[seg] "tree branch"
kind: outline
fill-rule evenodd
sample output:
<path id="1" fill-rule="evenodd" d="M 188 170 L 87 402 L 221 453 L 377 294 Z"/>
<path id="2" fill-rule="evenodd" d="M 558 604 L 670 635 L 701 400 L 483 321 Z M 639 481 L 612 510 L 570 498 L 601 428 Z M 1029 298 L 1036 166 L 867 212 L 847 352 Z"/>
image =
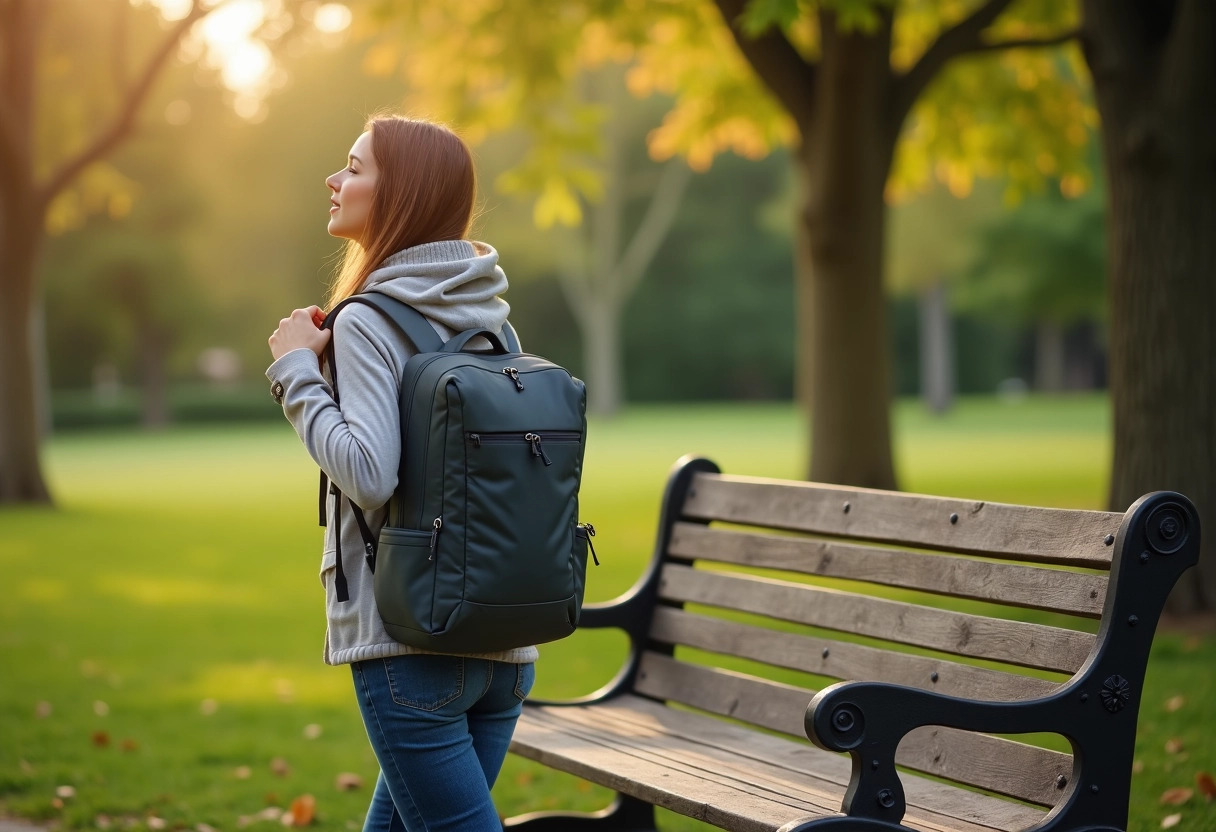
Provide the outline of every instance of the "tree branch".
<path id="1" fill-rule="evenodd" d="M 744 56 L 763 82 L 773 93 L 802 130 L 812 117 L 814 97 L 815 64 L 806 62 L 778 28 L 773 28 L 756 38 L 748 37 L 736 24 L 748 0 L 715 0 L 727 26 Z"/>
<path id="2" fill-rule="evenodd" d="M 691 170 L 681 158 L 668 162 L 660 178 L 646 212 L 617 266 L 617 278 L 620 283 L 619 299 L 623 302 L 629 298 L 652 261 L 673 223 L 691 175 Z"/>
<path id="3" fill-rule="evenodd" d="M 131 8 L 130 3 L 125 0 L 120 0 L 115 6 L 115 12 L 112 51 L 112 72 L 116 90 L 120 93 L 127 86 L 129 79 L 128 48 L 129 19 Z"/>
<path id="4" fill-rule="evenodd" d="M 981 43 L 961 54 L 970 54 L 1019 48 L 1041 48 L 1059 45 L 1081 37 L 1082 33 L 1080 27 L 1062 32 L 1053 36 L 1037 38 L 1012 39 L 1000 41 Z"/>
<path id="5" fill-rule="evenodd" d="M 966 52 L 975 51 L 983 45 L 979 35 L 1011 4 L 1012 0 L 988 0 L 968 17 L 941 33 L 934 42 L 907 73 L 894 79 L 890 122 L 896 132 L 917 99 L 950 59 Z"/>
<path id="6" fill-rule="evenodd" d="M 131 132 L 136 117 L 157 78 L 170 58 L 182 38 L 195 22 L 204 17 L 216 8 L 204 9 L 198 0 L 193 0 L 190 11 L 185 17 L 178 21 L 147 63 L 128 91 L 111 124 L 94 138 L 79 154 L 63 163 L 38 190 L 39 203 L 45 206 L 86 168 L 112 151 Z"/>

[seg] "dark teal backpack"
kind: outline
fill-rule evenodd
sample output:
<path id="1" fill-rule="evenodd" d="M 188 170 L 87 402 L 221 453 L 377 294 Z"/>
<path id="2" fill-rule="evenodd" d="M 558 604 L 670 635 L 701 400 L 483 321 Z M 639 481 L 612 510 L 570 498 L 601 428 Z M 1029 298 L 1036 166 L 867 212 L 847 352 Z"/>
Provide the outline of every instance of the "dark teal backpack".
<path id="1" fill-rule="evenodd" d="M 400 396 L 402 448 L 397 488 L 388 505 L 388 518 L 377 539 L 372 535 L 359 508 L 351 503 L 362 534 L 368 567 L 374 571 L 375 601 L 387 632 L 399 642 L 432 651 L 451 653 L 493 652 L 556 640 L 573 633 L 580 616 L 592 526 L 578 524 L 578 498 L 586 438 L 585 385 L 563 368 L 543 358 L 523 353 L 508 323 L 502 337 L 486 330 L 468 330 L 444 343 L 426 319 L 410 306 L 381 294 L 369 293 L 350 297 L 328 314 L 326 328 L 348 302 L 376 307 L 419 351 L 405 365 Z M 340 601 L 348 598 L 339 545 L 335 583 Z M 490 352 L 463 351 L 479 335 L 493 345 Z M 329 357 L 335 400 L 338 396 L 331 341 Z"/>

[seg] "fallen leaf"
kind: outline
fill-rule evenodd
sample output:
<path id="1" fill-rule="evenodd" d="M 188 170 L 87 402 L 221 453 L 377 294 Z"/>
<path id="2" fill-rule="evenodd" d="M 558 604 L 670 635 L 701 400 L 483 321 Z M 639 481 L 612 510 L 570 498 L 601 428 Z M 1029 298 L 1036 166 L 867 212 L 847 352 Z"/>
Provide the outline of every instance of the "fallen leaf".
<path id="1" fill-rule="evenodd" d="M 273 792 L 267 792 L 263 798 L 263 802 L 273 807 L 277 807 L 277 804 L 280 803 L 278 794 Z"/>
<path id="2" fill-rule="evenodd" d="M 76 792 L 75 788 L 70 785 L 62 785 L 56 788 L 56 796 L 63 799 L 69 799 L 75 796 Z"/>
<path id="3" fill-rule="evenodd" d="M 1181 738 L 1174 737 L 1167 740 L 1164 747 L 1166 752 L 1170 754 L 1178 754 L 1183 750 L 1184 746 Z"/>
<path id="4" fill-rule="evenodd" d="M 274 806 L 269 806 L 257 813 L 254 817 L 263 820 L 277 820 L 283 815 L 283 811 L 280 807 Z"/>
<path id="5" fill-rule="evenodd" d="M 518 773 L 515 778 L 515 783 L 519 786 L 528 786 L 534 781 L 534 772 L 525 770 Z"/>
<path id="6" fill-rule="evenodd" d="M 289 811 L 285 813 L 284 818 L 291 817 L 291 826 L 300 827 L 310 825 L 315 817 L 315 798 L 310 794 L 304 794 L 292 801 Z"/>
<path id="7" fill-rule="evenodd" d="M 323 734 L 323 729 L 321 725 L 313 723 L 305 726 L 303 734 L 306 739 L 313 740 L 317 739 Z"/>
<path id="8" fill-rule="evenodd" d="M 252 774 L 252 769 L 248 766 L 242 765 L 233 770 L 233 775 L 236 779 L 245 780 L 250 778 Z"/>
<path id="9" fill-rule="evenodd" d="M 276 757 L 270 762 L 270 768 L 273 774 L 280 777 L 287 777 L 291 772 L 291 767 L 284 758 Z"/>
<path id="10" fill-rule="evenodd" d="M 205 716 L 209 716 L 213 715 L 218 711 L 219 705 L 215 699 L 208 698 L 203 700 L 200 704 L 200 712 Z"/>
<path id="11" fill-rule="evenodd" d="M 103 717 L 109 714 L 109 707 L 107 703 L 97 699 L 93 704 L 93 710 L 95 714 L 100 717 Z"/>
<path id="12" fill-rule="evenodd" d="M 110 737 L 108 732 L 101 730 L 93 732 L 91 739 L 93 745 L 99 748 L 106 748 L 110 743 Z"/>
<path id="13" fill-rule="evenodd" d="M 218 832 L 215 828 L 205 823 L 198 823 L 195 827 L 195 832 Z"/>
<path id="14" fill-rule="evenodd" d="M 35 707 L 35 714 L 37 718 L 42 719 L 48 718 L 53 713 L 53 706 L 48 701 L 39 701 Z"/>
<path id="15" fill-rule="evenodd" d="M 133 752 L 139 749 L 138 742 L 129 738 L 121 740 L 120 747 L 123 752 Z"/>
<path id="16" fill-rule="evenodd" d="M 1181 821 L 1182 817 L 1181 813 L 1177 813 L 1166 816 L 1161 822 L 1161 828 L 1166 829 L 1174 827 Z"/>
<path id="17" fill-rule="evenodd" d="M 112 827 L 113 823 L 110 817 L 104 814 L 100 814 L 95 817 L 95 825 L 98 829 L 107 830 Z"/>
<path id="18" fill-rule="evenodd" d="M 51 800 L 51 804 L 53 808 L 58 809 L 63 809 L 65 805 L 63 799 L 56 797 Z"/>
<path id="19" fill-rule="evenodd" d="M 167 826 L 167 822 L 163 819 L 157 816 L 149 816 L 145 822 L 149 829 L 156 830 L 164 830 Z"/>
<path id="20" fill-rule="evenodd" d="M 1132 772 L 1136 774 L 1142 773 L 1145 769 L 1144 761 L 1138 760 L 1134 760 L 1132 766 Z"/>
<path id="21" fill-rule="evenodd" d="M 1187 802 L 1192 798 L 1194 793 L 1193 789 L 1186 787 L 1176 787 L 1165 790 L 1160 797 L 1160 802 L 1165 805 L 1181 805 Z"/>
<path id="22" fill-rule="evenodd" d="M 350 791 L 360 789 L 363 785 L 363 780 L 359 775 L 354 773 L 345 772 L 337 775 L 335 786 L 340 791 Z"/>
<path id="23" fill-rule="evenodd" d="M 1211 773 L 1205 771 L 1201 771 L 1196 774 L 1195 778 L 1196 784 L 1201 794 L 1209 801 L 1216 797 L 1216 780 Z"/>
<path id="24" fill-rule="evenodd" d="M 1167 712 L 1176 712 L 1186 705 L 1186 700 L 1184 696 L 1180 695 L 1175 695 L 1167 700 L 1165 704 L 1165 708 Z"/>

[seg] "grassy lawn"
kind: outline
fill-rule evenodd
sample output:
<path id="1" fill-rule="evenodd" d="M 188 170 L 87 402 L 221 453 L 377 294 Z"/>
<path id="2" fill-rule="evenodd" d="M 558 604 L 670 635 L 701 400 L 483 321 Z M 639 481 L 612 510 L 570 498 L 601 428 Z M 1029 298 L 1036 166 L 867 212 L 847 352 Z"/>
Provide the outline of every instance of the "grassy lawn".
<path id="1" fill-rule="evenodd" d="M 62 435 L 51 443 L 46 458 L 59 509 L 0 511 L 0 566 L 7 578 L 0 613 L 0 813 L 59 820 L 65 828 L 158 828 L 273 829 L 263 810 L 311 793 L 319 830 L 359 829 L 376 771 L 351 695 L 349 671 L 320 663 L 322 633 L 315 469 L 285 424 L 240 428 L 176 429 L 157 434 L 117 432 Z M 965 401 L 947 418 L 935 419 L 910 402 L 896 409 L 897 469 L 904 489 L 979 499 L 1101 508 L 1109 464 L 1109 418 L 1103 398 L 1070 398 L 1003 403 L 989 399 Z M 601 566 L 588 576 L 588 599 L 608 599 L 631 586 L 648 560 L 666 469 L 684 452 L 715 458 L 726 472 L 797 477 L 805 443 L 797 414 L 788 406 L 736 405 L 636 409 L 618 422 L 593 425 L 584 482 L 583 519 L 595 522 Z M 1181 811 L 1183 832 L 1216 829 L 1216 808 L 1197 794 L 1179 808 L 1159 805 L 1160 793 L 1173 786 L 1194 787 L 1197 771 L 1216 771 L 1216 639 L 1210 634 L 1165 631 L 1157 636 L 1140 722 L 1131 829 L 1158 830 L 1164 816 Z M 612 676 L 624 653 L 624 641 L 612 633 L 584 633 L 542 650 L 537 696 L 558 697 L 590 691 Z M 598 808 L 608 792 L 511 758 L 495 791 L 500 810 L 508 814 L 544 808 Z M 335 782 L 341 772 L 361 776 L 363 788 L 343 792 Z M 705 829 L 684 819 L 664 817 L 664 829 Z"/>

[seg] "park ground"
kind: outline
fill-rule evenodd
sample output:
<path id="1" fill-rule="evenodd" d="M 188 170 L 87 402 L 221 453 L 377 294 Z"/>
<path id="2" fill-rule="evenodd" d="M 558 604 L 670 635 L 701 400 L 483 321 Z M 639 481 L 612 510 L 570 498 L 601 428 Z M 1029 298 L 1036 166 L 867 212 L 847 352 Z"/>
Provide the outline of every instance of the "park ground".
<path id="1" fill-rule="evenodd" d="M 48 444 L 47 465 L 58 509 L 6 509 L 0 516 L 0 563 L 7 590 L 0 616 L 0 814 L 72 829 L 271 830 L 288 819 L 308 819 L 319 830 L 359 830 L 376 770 L 352 701 L 348 670 L 323 666 L 315 470 L 285 422 L 237 427 L 175 428 L 155 433 L 116 430 L 64 433 Z M 1102 396 L 964 400 L 946 417 L 933 417 L 912 401 L 895 410 L 897 469 L 905 490 L 1007 502 L 1101 509 L 1110 465 L 1109 407 Z M 729 473 L 798 477 L 805 445 L 797 412 L 786 404 L 635 408 L 618 421 L 591 424 L 581 515 L 596 526 L 600 561 L 588 579 L 588 600 L 606 600 L 629 588 L 650 554 L 664 476 L 675 458 L 689 451 L 712 457 Z M 1216 765 L 1216 634 L 1201 622 L 1169 622 L 1158 631 L 1140 716 L 1132 801 L 1131 832 L 1170 828 L 1188 832 L 1216 829 L 1216 805 L 1204 794 Z M 589 692 L 612 676 L 624 654 L 624 640 L 612 633 L 584 633 L 542 649 L 537 696 L 560 697 Z M 511 757 L 494 793 L 504 814 L 555 808 L 593 809 L 608 802 L 607 791 Z M 662 816 L 666 831 L 707 828 L 681 818 Z"/>

